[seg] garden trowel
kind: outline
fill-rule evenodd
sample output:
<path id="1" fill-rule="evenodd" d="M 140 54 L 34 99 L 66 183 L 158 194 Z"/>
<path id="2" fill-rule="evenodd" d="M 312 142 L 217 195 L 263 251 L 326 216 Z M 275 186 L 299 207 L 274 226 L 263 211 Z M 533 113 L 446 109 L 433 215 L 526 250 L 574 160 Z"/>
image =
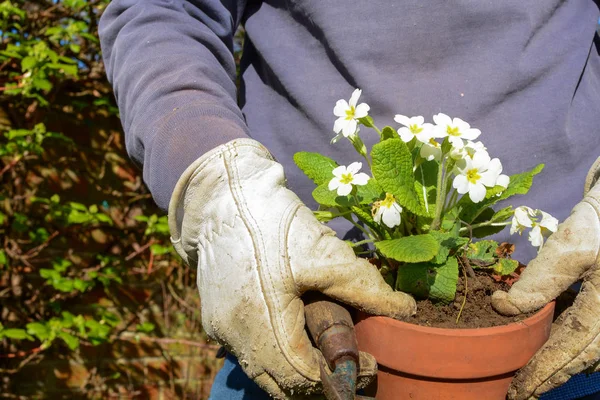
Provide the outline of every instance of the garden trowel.
<path id="1" fill-rule="evenodd" d="M 321 364 L 321 379 L 325 396 L 329 400 L 363 400 L 374 399 L 370 397 L 356 395 L 356 384 L 358 373 L 359 355 L 353 322 L 349 312 L 346 308 L 319 293 L 311 292 L 304 296 L 306 323 L 309 331 L 315 343 L 324 356 L 325 362 Z"/>

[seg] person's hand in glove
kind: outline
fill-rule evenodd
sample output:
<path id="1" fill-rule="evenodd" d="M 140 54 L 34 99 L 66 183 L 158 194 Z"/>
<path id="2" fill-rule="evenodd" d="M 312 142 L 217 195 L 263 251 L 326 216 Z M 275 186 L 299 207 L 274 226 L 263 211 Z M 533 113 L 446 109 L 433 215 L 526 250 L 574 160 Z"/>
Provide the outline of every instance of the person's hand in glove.
<path id="1" fill-rule="evenodd" d="M 197 266 L 203 325 L 208 335 L 222 344 L 237 358 L 244 371 L 266 391 L 278 399 L 319 392 L 319 366 L 321 354 L 312 345 L 305 331 L 304 306 L 300 297 L 304 292 L 314 290 L 370 313 L 398 318 L 414 315 L 416 308 L 413 298 L 406 294 L 393 291 L 384 281 L 376 268 L 365 260 L 356 257 L 351 247 L 336 237 L 333 231 L 319 222 L 295 194 L 286 188 L 283 169 L 262 145 L 251 139 L 233 140 L 205 154 L 186 170 L 179 180 L 170 202 L 169 221 L 173 244 L 186 263 Z M 377 365 L 371 356 L 361 354 L 360 375 L 374 375 Z"/>
<path id="2" fill-rule="evenodd" d="M 583 279 L 581 290 L 572 306 L 564 312 L 554 326 L 549 340 L 523 369 L 519 371 L 512 384 L 509 394 L 509 399 L 521 400 L 539 397 L 543 393 L 566 382 L 572 376 L 582 371 L 591 372 L 600 370 L 600 184 L 596 183 L 600 170 L 600 157 L 590 171 L 586 181 L 584 199 L 573 210 L 571 214 L 558 228 L 557 232 L 552 234 L 536 258 L 530 262 L 520 278 L 508 292 L 495 292 L 491 301 L 495 309 L 506 316 L 529 312 L 537 309 L 554 299 L 576 281 Z"/>

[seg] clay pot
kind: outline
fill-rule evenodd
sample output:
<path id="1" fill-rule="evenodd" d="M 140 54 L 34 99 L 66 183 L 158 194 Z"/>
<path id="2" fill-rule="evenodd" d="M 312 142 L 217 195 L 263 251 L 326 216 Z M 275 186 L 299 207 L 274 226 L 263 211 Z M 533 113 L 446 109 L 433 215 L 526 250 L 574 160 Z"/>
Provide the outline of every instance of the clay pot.
<path id="1" fill-rule="evenodd" d="M 555 303 L 550 303 L 534 315 L 522 321 L 502 326 L 476 329 L 449 329 L 425 327 L 391 319 L 360 314 L 355 326 L 359 349 L 370 353 L 378 360 L 379 368 L 376 382 L 369 388 L 372 396 L 379 400 L 404 399 L 427 400 L 504 400 L 511 381 L 516 371 L 525 365 L 549 337 Z"/>

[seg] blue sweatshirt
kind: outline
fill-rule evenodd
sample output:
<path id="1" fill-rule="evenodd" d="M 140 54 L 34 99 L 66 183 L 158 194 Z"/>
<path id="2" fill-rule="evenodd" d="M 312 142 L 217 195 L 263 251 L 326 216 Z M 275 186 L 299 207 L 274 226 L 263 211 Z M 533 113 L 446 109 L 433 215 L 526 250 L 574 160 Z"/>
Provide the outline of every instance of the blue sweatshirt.
<path id="1" fill-rule="evenodd" d="M 118 101 L 129 154 L 143 169 L 143 177 L 159 206 L 166 210 L 174 185 L 185 168 L 206 151 L 235 138 L 251 137 L 263 143 L 284 166 L 290 187 L 311 207 L 313 185 L 293 164 L 292 155 L 298 151 L 319 151 L 346 165 L 358 157 L 347 140 L 332 146 L 333 107 L 339 98 L 349 99 L 354 88 L 360 88 L 378 126 L 394 125 L 394 114 L 431 116 L 439 112 L 464 119 L 483 132 L 480 137 L 492 157 L 500 157 L 506 174 L 521 172 L 543 162 L 547 166 L 528 195 L 511 201 L 516 206 L 523 204 L 549 212 L 562 220 L 581 198 L 585 173 L 600 152 L 600 40 L 595 33 L 600 4 L 592 0 L 373 0 L 365 1 L 331 0 L 189 0 L 114 0 L 106 9 L 100 23 L 100 35 L 107 73 Z M 240 22 L 245 26 L 246 38 L 242 62 L 242 88 L 236 93 L 236 71 L 233 56 L 233 35 Z M 377 133 L 360 132 L 369 146 L 377 140 Z"/>

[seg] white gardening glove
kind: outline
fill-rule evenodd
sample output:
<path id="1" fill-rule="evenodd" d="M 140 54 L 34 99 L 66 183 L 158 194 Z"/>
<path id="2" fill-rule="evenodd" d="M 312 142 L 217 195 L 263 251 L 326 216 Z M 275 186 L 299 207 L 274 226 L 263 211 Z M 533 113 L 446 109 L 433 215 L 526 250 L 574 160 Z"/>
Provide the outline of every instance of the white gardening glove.
<path id="1" fill-rule="evenodd" d="M 536 258 L 530 262 L 520 278 L 508 292 L 495 292 L 492 301 L 494 308 L 503 314 L 514 315 L 536 310 L 555 298 L 579 279 L 583 279 L 582 288 L 574 303 L 554 324 L 550 338 L 529 363 L 516 376 L 509 392 L 509 399 L 521 400 L 539 397 L 543 393 L 566 382 L 573 375 L 583 371 L 600 371 L 600 184 L 596 183 L 600 170 L 600 157 L 589 172 L 585 187 L 585 196 L 582 202 L 575 206 L 571 214 L 558 228 L 557 232 L 550 237 Z"/>
<path id="2" fill-rule="evenodd" d="M 169 221 L 173 244 L 185 262 L 198 268 L 198 284 L 201 300 L 203 326 L 208 335 L 226 347 L 239 361 L 246 374 L 275 398 L 290 398 L 297 394 L 308 394 L 320 391 L 319 365 L 321 354 L 312 345 L 305 331 L 304 306 L 300 297 L 305 291 L 315 290 L 367 312 L 397 318 L 413 315 L 417 309 L 413 298 L 403 293 L 395 292 L 385 283 L 377 269 L 367 261 L 356 257 L 351 247 L 336 237 L 333 231 L 319 222 L 295 194 L 286 188 L 283 169 L 262 145 L 251 139 L 233 140 L 205 154 L 186 170 L 179 180 L 170 202 Z M 363 356 L 361 368 L 363 374 L 375 374 L 376 366 L 372 357 Z"/>

